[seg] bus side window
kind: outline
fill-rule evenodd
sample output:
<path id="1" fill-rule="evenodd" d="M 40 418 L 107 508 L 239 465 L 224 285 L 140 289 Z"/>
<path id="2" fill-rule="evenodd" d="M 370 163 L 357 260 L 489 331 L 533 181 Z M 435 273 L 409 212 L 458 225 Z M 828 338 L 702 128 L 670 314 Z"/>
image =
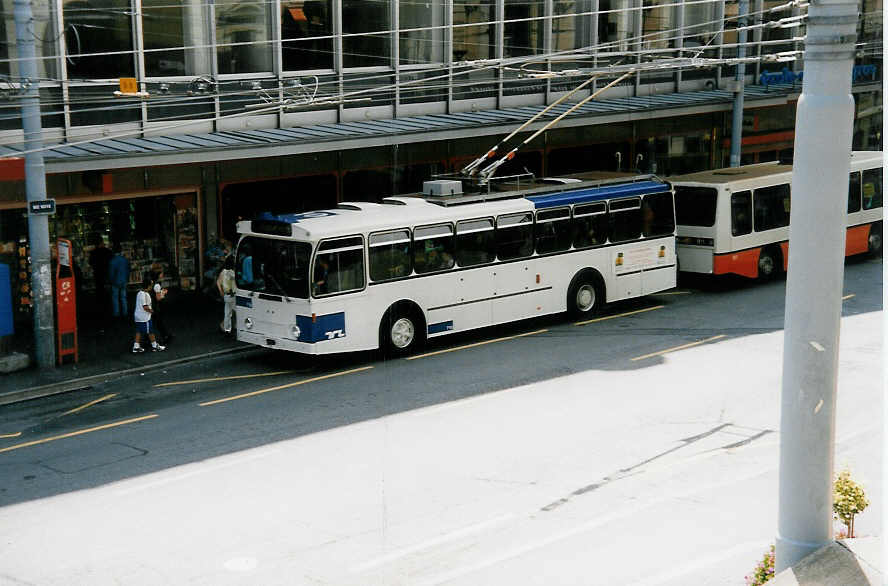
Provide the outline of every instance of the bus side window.
<path id="1" fill-rule="evenodd" d="M 849 176 L 849 181 L 848 202 L 847 213 L 851 213 L 858 212 L 861 208 L 861 178 L 859 172 L 851 172 Z"/>
<path id="2" fill-rule="evenodd" d="M 574 247 L 578 249 L 601 245 L 607 241 L 607 226 L 606 203 L 600 202 L 587 204 L 579 204 L 574 207 Z"/>
<path id="3" fill-rule="evenodd" d="M 622 242 L 638 239 L 642 232 L 642 226 L 641 203 L 639 198 L 626 199 L 611 201 L 609 205 L 610 231 L 610 240 L 613 242 Z"/>
<path id="4" fill-rule="evenodd" d="M 529 257 L 533 252 L 533 220 L 531 212 L 498 216 L 496 223 L 496 235 L 497 255 L 500 260 L 508 260 Z"/>
<path id="5" fill-rule="evenodd" d="M 324 241 L 320 243 L 315 261 L 312 286 L 312 293 L 316 296 L 358 290 L 364 288 L 364 260 L 363 239 L 360 235 Z"/>
<path id="6" fill-rule="evenodd" d="M 542 254 L 569 250 L 573 240 L 572 228 L 570 220 L 570 211 L 567 207 L 554 209 L 538 211 L 536 215 L 535 246 L 537 253 Z"/>
<path id="7" fill-rule="evenodd" d="M 410 238 L 409 230 L 404 229 L 382 233 L 371 234 L 369 238 L 369 255 L 370 277 L 371 281 L 382 281 L 401 277 L 409 275 L 411 271 Z"/>
<path id="8" fill-rule="evenodd" d="M 461 266 L 471 266 L 493 262 L 495 258 L 494 226 L 491 217 L 482 219 L 461 221 L 457 223 L 456 248 L 456 261 Z"/>
<path id="9" fill-rule="evenodd" d="M 418 274 L 450 269 L 454 266 L 454 246 L 453 227 L 449 224 L 419 227 L 414 230 L 414 243 L 413 247 L 414 269 Z"/>
<path id="10" fill-rule="evenodd" d="M 732 194 L 731 199 L 731 218 L 732 236 L 738 236 L 745 235 L 752 232 L 752 221 L 751 205 L 752 203 L 751 192 L 747 190 Z"/>
<path id="11" fill-rule="evenodd" d="M 863 170 L 863 209 L 873 209 L 882 207 L 882 186 L 882 167 L 875 169 Z"/>
<path id="12" fill-rule="evenodd" d="M 768 230 L 788 226 L 790 214 L 790 199 L 789 191 L 791 187 L 787 184 L 757 188 L 754 193 L 754 226 L 756 231 Z"/>
<path id="13" fill-rule="evenodd" d="M 643 236 L 648 237 L 672 235 L 675 231 L 675 217 L 674 212 L 673 197 L 671 193 L 658 193 L 644 196 L 642 204 Z"/>

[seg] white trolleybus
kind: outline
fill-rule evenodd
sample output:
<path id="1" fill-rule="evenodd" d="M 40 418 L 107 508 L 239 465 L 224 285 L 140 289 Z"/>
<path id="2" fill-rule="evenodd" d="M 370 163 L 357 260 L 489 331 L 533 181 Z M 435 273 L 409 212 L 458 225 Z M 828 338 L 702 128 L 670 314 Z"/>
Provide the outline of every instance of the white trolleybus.
<path id="1" fill-rule="evenodd" d="M 424 183 L 424 194 L 386 198 L 382 203 L 344 203 L 333 209 L 288 215 L 262 215 L 259 219 L 238 222 L 239 241 L 236 256 L 237 339 L 264 347 L 316 354 L 369 350 L 381 347 L 389 354 L 406 354 L 431 337 L 565 311 L 578 316 L 591 315 L 606 303 L 666 290 L 676 285 L 674 202 L 671 185 L 652 176 L 614 182 L 568 182 L 511 192 L 463 194 L 461 181 L 436 180 Z"/>
<path id="2" fill-rule="evenodd" d="M 670 178 L 675 191 L 679 269 L 686 272 L 714 274 L 734 274 L 752 278 L 769 278 L 786 269 L 789 233 L 791 166 L 773 162 L 689 174 Z M 883 152 L 854 151 L 851 157 L 847 213 L 846 256 L 864 253 L 881 254 L 882 240 L 882 188 Z"/>

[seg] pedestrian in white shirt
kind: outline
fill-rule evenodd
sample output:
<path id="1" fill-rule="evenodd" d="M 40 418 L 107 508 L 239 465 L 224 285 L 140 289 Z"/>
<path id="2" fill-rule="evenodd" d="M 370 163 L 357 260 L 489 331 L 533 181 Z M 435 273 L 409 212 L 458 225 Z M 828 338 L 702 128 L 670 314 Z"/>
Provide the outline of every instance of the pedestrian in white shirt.
<path id="1" fill-rule="evenodd" d="M 229 255 L 224 262 L 223 268 L 218 275 L 216 283 L 218 290 L 224 301 L 224 308 L 223 321 L 220 327 L 225 334 L 230 334 L 232 330 L 232 322 L 231 318 L 234 311 L 235 303 L 236 282 L 235 278 L 233 257 Z"/>
<path id="2" fill-rule="evenodd" d="M 133 348 L 133 353 L 138 353 L 146 351 L 140 344 L 142 334 L 146 334 L 150 342 L 153 351 L 164 351 L 166 347 L 157 343 L 155 336 L 152 330 L 151 316 L 152 312 L 152 304 L 150 292 L 153 282 L 149 277 L 143 278 L 141 289 L 137 292 L 134 316 L 136 330 Z"/>

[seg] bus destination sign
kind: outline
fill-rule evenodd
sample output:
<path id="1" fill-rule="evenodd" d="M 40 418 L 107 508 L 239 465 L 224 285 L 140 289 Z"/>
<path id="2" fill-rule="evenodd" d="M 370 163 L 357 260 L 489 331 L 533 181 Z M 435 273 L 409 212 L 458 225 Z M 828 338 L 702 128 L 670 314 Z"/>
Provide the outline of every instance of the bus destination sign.
<path id="1" fill-rule="evenodd" d="M 37 200 L 28 202 L 29 204 L 29 214 L 40 214 L 47 215 L 54 214 L 56 210 L 56 203 L 54 199 L 50 199 L 46 200 Z"/>

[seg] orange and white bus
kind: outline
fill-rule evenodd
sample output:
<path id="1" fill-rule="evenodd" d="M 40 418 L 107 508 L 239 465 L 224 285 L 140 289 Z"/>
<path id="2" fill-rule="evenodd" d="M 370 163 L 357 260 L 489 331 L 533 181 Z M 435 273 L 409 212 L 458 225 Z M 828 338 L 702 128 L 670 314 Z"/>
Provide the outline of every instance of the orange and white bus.
<path id="1" fill-rule="evenodd" d="M 677 226 L 677 253 L 680 271 L 709 274 L 735 274 L 751 278 L 767 279 L 786 269 L 789 233 L 791 166 L 772 162 L 694 173 L 669 178 L 674 185 Z M 880 254 L 882 245 L 882 192 L 883 152 L 854 151 L 851 158 L 847 214 L 846 256 L 864 253 Z"/>

